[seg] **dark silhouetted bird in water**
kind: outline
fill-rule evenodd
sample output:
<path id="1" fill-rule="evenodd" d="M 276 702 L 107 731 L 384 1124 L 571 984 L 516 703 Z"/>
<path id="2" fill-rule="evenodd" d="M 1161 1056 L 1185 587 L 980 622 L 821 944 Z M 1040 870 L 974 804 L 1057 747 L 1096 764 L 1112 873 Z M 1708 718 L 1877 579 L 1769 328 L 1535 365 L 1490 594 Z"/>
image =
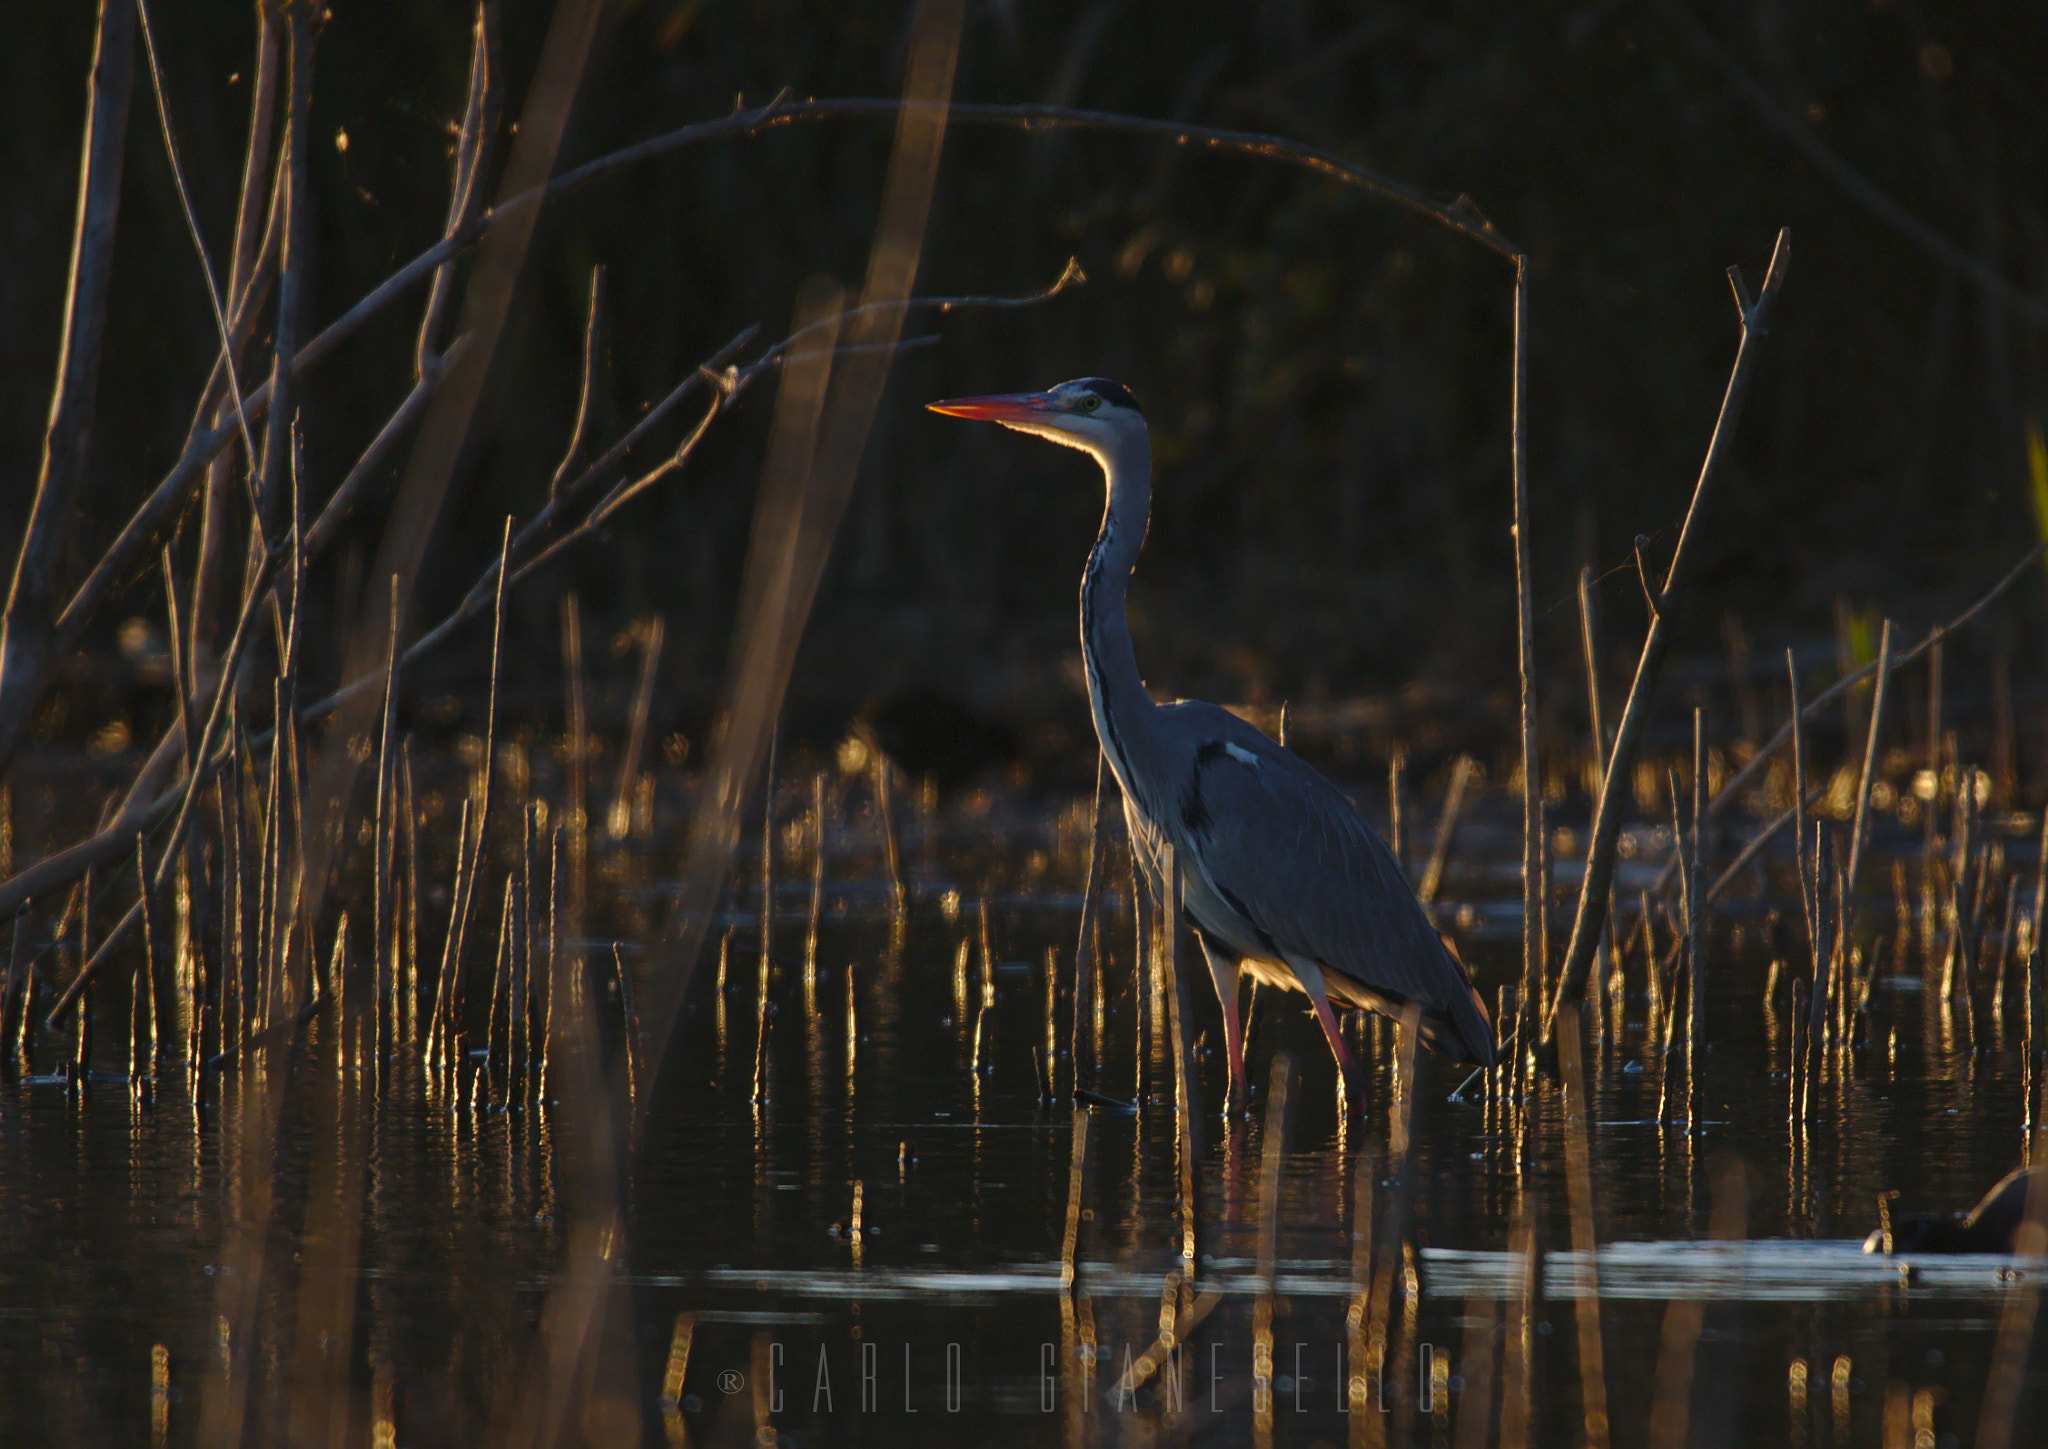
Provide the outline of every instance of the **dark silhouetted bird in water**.
<path id="1" fill-rule="evenodd" d="M 1916 1254 L 2015 1253 L 2015 1238 L 2026 1216 L 2030 1176 L 2038 1190 L 2048 1191 L 2048 1169 L 2029 1170 L 2021 1166 L 2007 1175 L 1967 1214 L 1914 1213 L 1874 1230 L 1864 1242 L 1865 1253 Z"/>

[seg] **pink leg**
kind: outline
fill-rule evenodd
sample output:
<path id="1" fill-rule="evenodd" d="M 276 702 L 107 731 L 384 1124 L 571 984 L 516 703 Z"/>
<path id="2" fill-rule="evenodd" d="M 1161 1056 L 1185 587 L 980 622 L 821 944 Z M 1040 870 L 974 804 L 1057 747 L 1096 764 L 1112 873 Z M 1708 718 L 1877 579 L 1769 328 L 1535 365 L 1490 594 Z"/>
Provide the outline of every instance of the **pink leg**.
<path id="1" fill-rule="evenodd" d="M 1365 1099 L 1365 1080 L 1342 1039 L 1339 1026 L 1329 1001 L 1321 972 L 1314 967 L 1289 963 L 1310 997 L 1318 1020 L 1342 1075 L 1348 1095 L 1352 1098 L 1354 1108 L 1361 1107 Z"/>
<path id="2" fill-rule="evenodd" d="M 1229 1088 L 1225 1110 L 1249 1105 L 1239 1007 L 1240 985 L 1240 965 L 1221 956 L 1204 941 L 1203 947 L 1223 1015 L 1229 1072 Z"/>

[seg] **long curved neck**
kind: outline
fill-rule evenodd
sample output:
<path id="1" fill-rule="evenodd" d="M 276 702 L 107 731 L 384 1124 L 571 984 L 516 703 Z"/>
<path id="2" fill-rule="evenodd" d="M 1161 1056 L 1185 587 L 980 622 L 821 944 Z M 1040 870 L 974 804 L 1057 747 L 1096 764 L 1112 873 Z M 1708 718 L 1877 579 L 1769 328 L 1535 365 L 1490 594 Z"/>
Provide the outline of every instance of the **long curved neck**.
<path id="1" fill-rule="evenodd" d="M 1101 745 L 1127 797 L 1135 800 L 1131 753 L 1142 748 L 1158 709 L 1146 692 L 1139 672 L 1126 617 L 1127 584 L 1148 528 L 1151 460 L 1148 439 L 1140 435 L 1115 450 L 1093 451 L 1105 474 L 1107 498 L 1101 528 L 1087 562 L 1080 592 L 1081 639 L 1095 725 Z"/>

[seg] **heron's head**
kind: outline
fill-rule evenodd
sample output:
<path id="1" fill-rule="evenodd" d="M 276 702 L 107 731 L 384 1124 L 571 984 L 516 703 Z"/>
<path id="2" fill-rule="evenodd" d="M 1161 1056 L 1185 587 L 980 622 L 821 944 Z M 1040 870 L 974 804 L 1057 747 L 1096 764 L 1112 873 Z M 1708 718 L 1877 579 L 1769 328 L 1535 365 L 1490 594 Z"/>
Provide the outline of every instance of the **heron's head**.
<path id="1" fill-rule="evenodd" d="M 1082 378 L 1059 384 L 1046 392 L 1009 394 L 947 400 L 927 405 L 934 411 L 951 416 L 995 421 L 1008 428 L 1032 434 L 1103 457 L 1124 452 L 1129 442 L 1145 435 L 1145 422 L 1135 397 L 1120 383 L 1101 378 Z"/>

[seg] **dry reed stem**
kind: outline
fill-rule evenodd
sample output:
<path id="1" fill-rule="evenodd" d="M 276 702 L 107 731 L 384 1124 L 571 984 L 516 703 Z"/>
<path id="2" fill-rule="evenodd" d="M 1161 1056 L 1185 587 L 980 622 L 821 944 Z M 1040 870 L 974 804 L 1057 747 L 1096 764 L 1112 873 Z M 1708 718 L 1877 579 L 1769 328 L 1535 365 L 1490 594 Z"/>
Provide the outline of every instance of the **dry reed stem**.
<path id="1" fill-rule="evenodd" d="M 1388 760 L 1389 831 L 1386 842 L 1397 865 L 1404 875 L 1409 875 L 1405 810 L 1405 787 L 1406 753 L 1404 746 L 1397 741 L 1390 750 Z"/>
<path id="2" fill-rule="evenodd" d="M 1859 886 L 1867 841 L 1870 797 L 1880 758 L 1880 741 L 1888 701 L 1892 664 L 1892 622 L 1888 617 L 1882 624 L 1871 713 L 1853 820 L 1844 906 L 1843 926 L 1845 931 L 1850 923 L 1847 914 Z"/>
<path id="3" fill-rule="evenodd" d="M 225 379 L 231 355 L 238 354 L 253 331 L 255 315 L 272 273 L 269 245 L 276 237 L 274 200 L 268 182 L 282 46 L 281 15 L 272 7 L 259 8 L 247 141 L 238 195 L 227 288 L 233 312 L 228 345 L 215 364 L 215 377 Z M 205 466 L 199 542 L 192 577 L 191 612 L 186 655 L 194 664 L 211 659 L 219 578 L 226 561 L 228 488 L 233 459 L 224 453 L 211 457 Z M 224 438 L 238 431 L 246 438 L 247 399 L 231 404 L 221 402 L 213 413 L 214 434 Z M 255 447 L 245 442 L 248 466 L 254 465 Z M 202 405 L 197 416 L 204 418 L 209 410 Z"/>
<path id="4" fill-rule="evenodd" d="M 1095 1087 L 1099 1064 L 1083 1051 L 1084 1023 L 1099 987 L 1094 945 L 1100 911 L 1098 899 L 1103 887 L 1106 812 L 1110 805 L 1107 759 L 1097 750 L 1094 791 L 1090 809 L 1090 840 L 1076 947 L 1070 1049 L 1074 1093 L 1077 1098 Z"/>
<path id="5" fill-rule="evenodd" d="M 1581 566 L 1577 590 L 1581 631 L 1582 657 L 1586 674 L 1593 773 L 1591 788 L 1596 797 L 1603 786 L 1609 742 L 1599 668 L 1601 645 L 1597 596 L 1593 584 L 1593 572 L 1590 566 Z"/>
<path id="6" fill-rule="evenodd" d="M 1160 888 L 1159 919 L 1154 935 L 1155 969 L 1165 979 L 1175 1081 L 1175 1133 L 1177 1145 L 1181 1263 L 1184 1278 L 1191 1284 L 1199 1261 L 1198 1228 L 1200 1220 L 1198 1184 L 1202 1147 L 1199 1084 L 1193 1052 L 1192 1011 L 1186 973 L 1180 967 L 1177 924 L 1181 914 L 1181 880 L 1173 846 L 1165 845 L 1158 866 Z"/>
<path id="7" fill-rule="evenodd" d="M 871 756 L 877 828 L 883 852 L 886 872 L 891 888 L 891 907 L 893 916 L 900 923 L 908 909 L 908 889 L 903 870 L 893 799 L 893 768 L 886 755 L 877 749 Z"/>
<path id="8" fill-rule="evenodd" d="M 465 100 L 452 159 L 450 197 L 442 234 L 444 241 L 473 216 L 480 191 L 479 183 L 497 127 L 499 88 L 496 84 L 496 0 L 479 0 L 473 25 L 469 71 Z M 423 378 L 436 369 L 439 351 L 437 341 L 453 291 L 452 268 L 447 262 L 434 269 L 415 344 L 414 371 Z"/>
<path id="9" fill-rule="evenodd" d="M 135 979 L 135 989 L 143 995 L 147 1019 L 149 1050 L 142 1064 L 153 1084 L 156 1073 L 159 1054 L 157 988 L 158 933 L 154 911 L 150 908 L 148 892 L 143 892 L 142 899 L 144 917 L 143 954 Z M 136 841 L 138 879 L 148 880 L 147 840 L 145 835 L 138 834 Z M 133 1039 L 133 1022 L 137 1014 L 131 1000 L 131 1076 L 139 1074 Z"/>
<path id="10" fill-rule="evenodd" d="M 603 361 L 601 341 L 603 335 L 605 267 L 598 265 L 591 269 L 581 369 L 581 383 L 574 423 L 560 463 L 551 478 L 548 491 L 550 501 L 558 497 L 571 478 L 571 471 L 583 454 L 598 386 L 598 374 Z"/>
<path id="11" fill-rule="evenodd" d="M 822 772 L 814 772 L 811 783 L 810 835 L 813 847 L 813 866 L 805 945 L 805 984 L 807 1011 L 811 1011 L 815 996 L 819 935 L 823 907 L 828 825 L 826 813 L 827 776 Z"/>
<path id="12" fill-rule="evenodd" d="M 395 1008 L 398 973 L 397 904 L 394 876 L 398 825 L 396 813 L 396 664 L 400 627 L 399 580 L 391 579 L 389 602 L 389 637 L 386 660 L 385 686 L 377 752 L 377 771 L 372 825 L 374 846 L 371 962 L 380 1059 L 385 1055 L 388 1000 Z"/>
<path id="13" fill-rule="evenodd" d="M 194 732 L 193 700 L 196 687 L 186 651 L 176 578 L 170 546 L 166 545 L 160 555 L 160 569 L 164 585 L 172 684 L 177 700 L 177 730 L 183 745 L 184 765 L 187 776 L 196 776 L 201 745 Z M 6 874 L 12 874 L 11 860 L 6 867 Z"/>
<path id="14" fill-rule="evenodd" d="M 578 921 L 584 919 L 587 904 L 589 834 L 589 765 L 591 745 L 587 725 L 580 600 L 573 591 L 563 597 L 560 608 L 566 713 L 568 729 L 568 798 L 563 825 L 568 835 L 570 855 L 569 887 L 572 910 Z"/>
<path id="15" fill-rule="evenodd" d="M 136 15 L 134 0 L 102 0 L 94 42 L 62 345 L 44 443 L 41 468 L 5 610 L 0 659 L 0 769 L 10 763 L 29 726 L 47 676 L 58 655 L 51 609 L 55 576 L 71 531 L 84 481 L 88 439 L 94 418 L 126 151 L 127 122 L 133 87 Z"/>
<path id="16" fill-rule="evenodd" d="M 213 269 L 190 196 L 170 114 L 146 0 L 134 0 L 154 94 L 163 142 L 180 208 L 196 250 L 211 310 L 222 345 L 221 358 L 236 419 L 240 423 L 244 445 L 253 457 L 255 450 L 247 425 L 239 378 L 234 364 L 235 348 Z M 171 639 L 177 640 L 177 626 L 174 619 Z"/>
<path id="17" fill-rule="evenodd" d="M 1526 1014 L 1539 1010 L 1548 984 L 1544 978 L 1548 910 L 1543 875 L 1544 841 L 1537 720 L 1533 566 L 1531 560 L 1531 521 L 1526 453 L 1527 417 L 1528 262 L 1524 256 L 1515 259 L 1511 404 L 1512 532 L 1514 541 L 1517 617 L 1520 763 L 1522 779 L 1522 914 L 1521 1008 Z"/>
<path id="18" fill-rule="evenodd" d="M 1696 1089 L 1704 1045 L 1704 999 L 1706 987 L 1706 943 L 1710 916 L 1701 887 L 1708 841 L 1704 829 L 1707 763 L 1702 710 L 1693 710 L 1693 745 L 1692 798 L 1690 816 L 1690 856 L 1686 891 L 1687 911 L 1688 1012 L 1686 1058 L 1687 1122 L 1689 1131 L 1697 1129 L 1698 1113 Z"/>
<path id="19" fill-rule="evenodd" d="M 607 831 L 615 840 L 627 838 L 633 831 L 632 802 L 648 735 L 656 676 L 665 637 L 665 619 L 659 614 L 643 619 L 634 631 L 640 646 L 640 663 L 626 746 L 621 756 L 613 793 L 613 801 L 607 815 Z"/>
<path id="20" fill-rule="evenodd" d="M 774 810 L 779 738 L 779 731 L 771 730 L 764 776 L 759 873 L 759 936 L 756 1045 L 753 1076 L 753 1102 L 765 1103 L 769 1098 L 768 1057 L 771 1010 L 771 985 L 773 925 Z"/>
<path id="21" fill-rule="evenodd" d="M 1425 907 L 1433 904 L 1440 889 L 1448 858 L 1465 805 L 1470 785 L 1477 772 L 1477 763 L 1470 754 L 1461 754 L 1455 763 L 1429 858 L 1416 894 Z"/>
<path id="22" fill-rule="evenodd" d="M 1625 791 L 1616 784 L 1629 782 L 1670 638 L 1670 631 L 1693 544 L 1703 530 L 1704 504 L 1732 438 L 1755 363 L 1755 343 L 1763 336 L 1789 264 L 1789 231 L 1781 228 L 1763 287 L 1752 302 L 1736 268 L 1730 270 L 1740 317 L 1741 336 L 1721 408 L 1668 571 L 1652 611 L 1650 627 L 1624 709 L 1598 801 L 1586 869 L 1563 971 L 1545 1016 L 1544 1037 L 1548 1041 L 1558 1005 L 1581 990 L 1599 938 L 1614 871 Z"/>
<path id="23" fill-rule="evenodd" d="M 1087 1195 L 1090 1130 L 1093 1116 L 1086 1108 L 1076 1107 L 1073 1112 L 1069 1170 L 1069 1190 L 1061 1257 L 1061 1290 L 1070 1301 L 1078 1290 L 1080 1277 L 1079 1241 L 1083 1208 Z"/>

